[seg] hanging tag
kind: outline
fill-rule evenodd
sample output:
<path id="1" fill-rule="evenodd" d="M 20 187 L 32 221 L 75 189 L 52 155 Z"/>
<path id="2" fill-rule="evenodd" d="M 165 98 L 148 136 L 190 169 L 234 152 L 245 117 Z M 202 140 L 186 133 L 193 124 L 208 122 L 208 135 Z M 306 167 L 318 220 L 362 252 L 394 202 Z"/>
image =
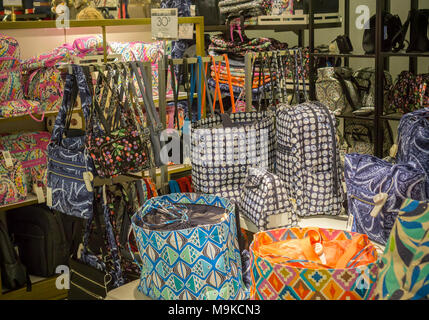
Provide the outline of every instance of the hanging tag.
<path id="1" fill-rule="evenodd" d="M 92 184 L 93 178 L 93 174 L 90 172 L 88 171 L 83 173 L 83 177 L 86 187 L 89 192 L 92 192 L 93 190 Z"/>
<path id="2" fill-rule="evenodd" d="M 9 168 L 13 166 L 13 163 L 12 158 L 9 151 L 4 150 L 3 151 L 2 150 L 3 156 L 5 160 L 5 164 L 7 168 Z"/>
<path id="3" fill-rule="evenodd" d="M 37 197 L 39 205 L 40 203 L 45 203 L 45 197 L 43 191 L 43 189 L 36 184 L 33 184 L 33 190 Z"/>
<path id="4" fill-rule="evenodd" d="M 106 191 L 106 187 L 107 186 L 103 185 L 103 192 L 102 190 L 103 194 L 103 198 L 104 204 L 107 204 L 107 198 Z"/>
<path id="5" fill-rule="evenodd" d="M 350 212 L 346 227 L 346 231 L 351 232 L 352 230 L 354 219 L 353 213 L 352 215 Z"/>
<path id="6" fill-rule="evenodd" d="M 77 259 L 80 260 L 82 256 L 82 253 L 84 248 L 82 243 L 80 243 L 77 250 Z"/>
<path id="7" fill-rule="evenodd" d="M 48 207 L 52 207 L 52 188 L 48 187 L 47 186 L 46 199 L 46 204 Z"/>
<path id="8" fill-rule="evenodd" d="M 194 36 L 194 24 L 181 24 L 179 25 L 178 34 L 178 38 L 181 39 L 188 39 L 192 40 Z"/>
<path id="9" fill-rule="evenodd" d="M 380 193 L 375 196 L 374 196 L 373 200 L 375 204 L 375 206 L 371 212 L 370 215 L 374 218 L 376 218 L 382 209 L 386 202 L 388 198 L 388 194 L 386 193 Z"/>
<path id="10" fill-rule="evenodd" d="M 157 40 L 177 40 L 179 27 L 178 26 L 178 8 L 164 8 L 162 9 L 151 9 L 151 27 L 152 39 Z"/>
<path id="11" fill-rule="evenodd" d="M 345 182 L 342 182 L 343 189 L 345 194 L 347 194 L 347 186 Z"/>
<path id="12" fill-rule="evenodd" d="M 398 150 L 398 146 L 399 145 L 396 144 L 392 145 L 392 146 L 390 150 L 390 154 L 389 154 L 391 158 L 396 158 L 396 157 Z"/>
<path id="13" fill-rule="evenodd" d="M 322 263 L 322 264 L 326 264 L 326 257 L 324 253 L 323 246 L 321 243 L 317 243 L 314 245 L 314 249 L 316 253 L 319 257 Z"/>

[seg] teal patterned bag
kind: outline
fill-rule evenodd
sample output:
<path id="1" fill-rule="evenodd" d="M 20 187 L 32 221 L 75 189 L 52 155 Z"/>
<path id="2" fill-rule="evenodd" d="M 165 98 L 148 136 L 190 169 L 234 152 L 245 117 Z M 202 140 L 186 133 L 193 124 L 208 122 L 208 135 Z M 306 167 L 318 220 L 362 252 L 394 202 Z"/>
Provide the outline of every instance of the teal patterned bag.
<path id="1" fill-rule="evenodd" d="M 242 282 L 242 269 L 240 253 L 237 238 L 237 230 L 234 206 L 229 200 L 212 195 L 190 194 L 171 194 L 149 199 L 145 204 L 132 218 L 132 228 L 135 235 L 142 264 L 139 291 L 151 298 L 162 300 L 238 300 L 248 299 L 249 293 Z"/>

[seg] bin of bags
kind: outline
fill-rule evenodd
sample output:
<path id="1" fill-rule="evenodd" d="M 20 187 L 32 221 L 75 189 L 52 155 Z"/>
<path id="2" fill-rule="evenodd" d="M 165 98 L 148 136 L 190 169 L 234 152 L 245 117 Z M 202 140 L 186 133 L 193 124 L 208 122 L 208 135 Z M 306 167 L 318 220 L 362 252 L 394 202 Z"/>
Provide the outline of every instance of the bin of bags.
<path id="1" fill-rule="evenodd" d="M 373 300 L 378 270 L 377 261 L 377 251 L 366 235 L 339 230 L 316 228 L 284 228 L 257 233 L 250 247 L 251 263 L 251 275 L 252 283 L 249 297 L 253 300 Z"/>
<path id="2" fill-rule="evenodd" d="M 228 199 L 210 195 L 176 193 L 149 199 L 132 217 L 132 226 L 138 247 L 141 263 L 141 277 L 138 290 L 152 299 L 167 300 L 240 300 L 248 298 L 248 293 L 242 281 L 242 269 L 240 253 L 237 237 L 237 230 L 234 206 Z"/>

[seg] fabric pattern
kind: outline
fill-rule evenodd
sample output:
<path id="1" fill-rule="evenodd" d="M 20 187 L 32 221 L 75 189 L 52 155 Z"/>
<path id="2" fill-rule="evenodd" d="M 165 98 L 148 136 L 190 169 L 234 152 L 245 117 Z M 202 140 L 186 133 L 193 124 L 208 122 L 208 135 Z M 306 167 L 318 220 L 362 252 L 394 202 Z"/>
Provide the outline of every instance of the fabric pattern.
<path id="1" fill-rule="evenodd" d="M 0 156 L 0 205 L 5 205 L 20 202 L 25 200 L 27 196 L 27 183 L 24 171 L 21 162 L 13 158 L 12 159 L 12 167 L 6 167 L 6 161 Z"/>
<path id="2" fill-rule="evenodd" d="M 65 214 L 88 219 L 93 213 L 93 202 L 94 196 L 92 188 L 88 188 L 85 183 L 84 177 L 84 173 L 91 173 L 94 177 L 95 171 L 92 159 L 87 153 L 85 146 L 85 136 L 69 137 L 62 137 L 66 129 L 66 119 L 67 113 L 72 106 L 68 104 L 72 95 L 73 82 L 76 81 L 80 95 L 81 103 L 85 121 L 88 121 L 90 114 L 89 106 L 92 104 L 92 99 L 85 76 L 81 67 L 73 64 L 73 74 L 67 74 L 66 83 L 62 105 L 60 109 L 52 132 L 51 141 L 47 147 L 48 155 L 48 171 L 47 182 L 48 186 L 52 191 L 52 204 L 51 209 L 56 210 Z"/>
<path id="3" fill-rule="evenodd" d="M 291 261 L 291 263 L 272 263 L 260 255 L 258 249 L 263 244 L 269 244 L 290 239 L 303 239 L 308 229 L 291 228 L 289 229 L 278 229 L 257 233 L 250 247 L 252 284 L 251 295 L 252 300 L 373 300 L 378 270 L 376 262 L 377 254 L 375 247 L 367 242 L 365 247 L 374 258 L 374 262 L 358 266 L 360 255 L 353 257 L 345 269 L 309 268 L 300 266 L 307 261 Z M 318 229 L 323 240 L 340 240 L 350 239 L 358 234 L 338 230 Z"/>
<path id="4" fill-rule="evenodd" d="M 20 58 L 20 48 L 18 42 L 15 38 L 2 34 L 0 34 L 0 57 L 10 57 L 19 60 Z"/>
<path id="5" fill-rule="evenodd" d="M 285 183 L 288 198 L 296 199 L 297 207 L 297 215 L 302 216 L 329 215 L 337 215 L 341 213 L 344 196 L 341 186 L 342 168 L 340 164 L 339 146 L 336 138 L 335 117 L 320 101 L 311 103 L 304 103 L 293 108 L 281 108 L 277 114 L 277 160 L 276 173 Z"/>
<path id="6" fill-rule="evenodd" d="M 235 213 L 233 204 L 229 200 L 210 195 L 188 194 L 172 194 L 170 195 L 151 199 L 132 217 L 132 227 L 136 238 L 141 259 L 143 263 L 140 284 L 137 289 L 153 299 L 170 300 L 240 300 L 248 298 L 248 293 L 242 281 L 242 270 L 240 253 L 237 240 L 237 227 L 235 223 Z M 166 231 L 154 231 L 142 222 L 143 218 L 158 201 L 174 204 L 199 204 L 212 206 L 225 209 L 224 218 L 219 222 L 202 225 L 186 229 Z"/>
<path id="7" fill-rule="evenodd" d="M 216 115 L 211 118 L 203 119 L 193 124 L 191 134 L 191 146 L 192 180 L 195 192 L 213 194 L 237 201 L 240 196 L 240 190 L 246 179 L 249 168 L 255 166 L 265 168 L 269 171 L 274 171 L 275 155 L 275 146 L 276 140 L 274 124 L 274 116 L 271 111 L 266 112 L 243 112 L 231 114 L 231 119 L 234 124 L 231 128 L 223 127 L 220 116 Z"/>
<path id="8" fill-rule="evenodd" d="M 426 173 L 426 194 L 429 199 L 429 122 L 427 118 L 429 115 L 429 107 L 408 114 L 403 116 L 400 122 L 398 130 L 398 149 L 397 160 L 401 163 L 409 163 Z"/>
<path id="9" fill-rule="evenodd" d="M 429 300 L 429 294 L 429 203 L 416 201 L 408 198 L 403 204 L 399 213 L 383 255 L 379 262 L 379 272 L 377 281 L 375 298 L 379 300 Z"/>
<path id="10" fill-rule="evenodd" d="M 426 200 L 425 187 L 426 177 L 423 172 L 414 168 L 408 164 L 399 164 L 395 165 L 369 155 L 350 154 L 345 156 L 345 178 L 347 189 L 347 193 L 349 213 L 353 215 L 354 219 L 352 231 L 367 234 L 371 240 L 386 246 L 386 244 L 402 204 L 404 200 L 410 197 L 417 200 Z M 375 206 L 374 196 L 382 193 L 387 193 L 387 200 L 378 213 L 371 214 Z"/>
<path id="11" fill-rule="evenodd" d="M 10 101 L 6 101 L 0 102 L 0 118 L 6 118 L 15 117 L 28 114 L 38 114 L 41 109 L 39 101 L 29 100 L 12 100 Z"/>
<path id="12" fill-rule="evenodd" d="M 22 79 L 21 70 L 20 66 L 9 69 L 4 69 L 0 71 L 0 101 L 20 100 L 24 98 L 22 84 Z"/>
<path id="13" fill-rule="evenodd" d="M 22 132 L 17 134 L 5 135 L 0 135 L 0 149 L 7 150 L 10 152 L 11 156 L 20 161 L 25 172 L 26 178 L 28 185 L 28 191 L 33 191 L 33 183 L 40 187 L 45 188 L 47 184 L 47 146 L 50 140 L 50 134 L 47 132 Z"/>
<path id="14" fill-rule="evenodd" d="M 297 225 L 297 218 L 290 199 L 287 198 L 287 192 L 283 183 L 280 178 L 264 169 L 256 168 L 250 168 L 248 174 L 246 181 L 241 190 L 241 198 L 239 204 L 240 212 L 257 226 L 260 231 L 268 229 L 268 219 L 270 215 L 283 215 L 287 217 L 287 224 L 282 226 L 278 225 L 277 228 L 284 227 L 293 227 Z"/>

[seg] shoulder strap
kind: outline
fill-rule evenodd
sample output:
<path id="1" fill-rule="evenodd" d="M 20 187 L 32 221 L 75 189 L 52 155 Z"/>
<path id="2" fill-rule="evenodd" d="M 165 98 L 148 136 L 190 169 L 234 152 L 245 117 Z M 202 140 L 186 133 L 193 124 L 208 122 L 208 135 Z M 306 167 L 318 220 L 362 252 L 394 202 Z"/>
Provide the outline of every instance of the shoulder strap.
<path id="1" fill-rule="evenodd" d="M 405 42 L 406 34 L 410 25 L 412 15 L 412 11 L 410 11 L 407 19 L 400 31 L 398 31 L 396 35 L 392 38 L 392 51 L 394 52 L 398 52 L 404 48 L 405 46 Z"/>

